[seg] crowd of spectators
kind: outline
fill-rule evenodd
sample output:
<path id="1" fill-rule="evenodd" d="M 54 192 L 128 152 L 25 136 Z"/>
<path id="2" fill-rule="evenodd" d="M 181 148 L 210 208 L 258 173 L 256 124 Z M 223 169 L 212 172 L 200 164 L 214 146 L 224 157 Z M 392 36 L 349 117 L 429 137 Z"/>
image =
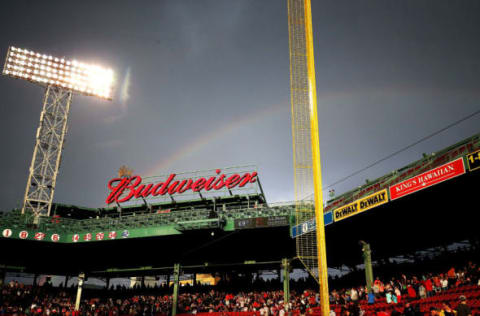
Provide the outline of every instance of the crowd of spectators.
<path id="1" fill-rule="evenodd" d="M 86 290 L 81 301 L 80 314 L 74 312 L 75 298 L 76 292 L 75 288 L 53 287 L 48 285 L 40 286 L 29 286 L 16 282 L 10 282 L 0 287 L 0 316 L 11 315 L 28 315 L 67 316 L 84 315 L 88 316 L 141 315 L 145 316 L 162 315 L 170 315 L 172 307 L 172 295 L 157 289 L 146 289 L 124 290 L 120 289 Z M 431 297 L 450 288 L 468 285 L 479 285 L 480 266 L 470 261 L 466 266 L 459 269 L 451 268 L 443 273 L 411 276 L 392 277 L 387 280 L 376 279 L 369 294 L 365 286 L 353 287 L 346 289 L 335 289 L 330 294 L 330 303 L 334 306 L 341 306 L 340 315 L 357 316 L 363 315 L 359 302 L 366 301 L 370 304 L 374 304 L 376 300 L 385 300 L 390 304 L 402 304 L 405 316 L 419 316 L 419 312 L 409 305 L 410 301 Z M 240 312 L 255 311 L 264 316 L 273 315 L 283 316 L 291 311 L 296 311 L 305 314 L 319 306 L 319 295 L 313 290 L 292 290 L 290 302 L 285 302 L 282 290 L 226 291 L 224 287 L 220 288 L 199 286 L 182 288 L 178 298 L 178 313 L 227 312 Z M 456 313 L 447 305 L 441 310 L 432 310 L 430 314 L 434 316 L 452 316 Z M 457 313 L 457 316 L 468 316 L 468 314 Z M 336 313 L 332 309 L 332 316 Z"/>
<path id="2" fill-rule="evenodd" d="M 419 276 L 415 275 L 408 277 L 404 274 L 397 278 L 393 277 L 387 281 L 383 281 L 377 277 L 373 283 L 372 289 L 369 294 L 366 285 L 339 290 L 333 290 L 330 295 L 330 303 L 342 305 L 346 303 L 366 300 L 369 304 L 373 304 L 377 298 L 385 297 L 388 304 L 397 304 L 403 299 L 413 300 L 418 298 L 423 299 L 434 295 L 453 287 L 459 287 L 463 285 L 475 284 L 480 285 L 480 266 L 473 262 L 469 262 L 466 266 L 456 270 L 454 267 L 443 273 L 435 274 L 430 273 Z"/>

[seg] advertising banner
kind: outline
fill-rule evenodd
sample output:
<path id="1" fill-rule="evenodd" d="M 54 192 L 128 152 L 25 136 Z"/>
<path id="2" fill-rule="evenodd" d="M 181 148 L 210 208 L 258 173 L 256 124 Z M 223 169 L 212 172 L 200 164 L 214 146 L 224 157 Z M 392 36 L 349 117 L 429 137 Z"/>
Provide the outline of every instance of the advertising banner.
<path id="1" fill-rule="evenodd" d="M 334 221 L 336 222 L 347 218 L 365 211 L 386 203 L 388 202 L 387 189 L 382 190 L 355 201 L 351 203 L 334 210 L 333 213 Z"/>
<path id="2" fill-rule="evenodd" d="M 430 170 L 389 187 L 390 195 L 391 200 L 397 199 L 407 195 L 442 182 L 448 180 L 465 173 L 465 167 L 462 157 L 438 167 Z"/>

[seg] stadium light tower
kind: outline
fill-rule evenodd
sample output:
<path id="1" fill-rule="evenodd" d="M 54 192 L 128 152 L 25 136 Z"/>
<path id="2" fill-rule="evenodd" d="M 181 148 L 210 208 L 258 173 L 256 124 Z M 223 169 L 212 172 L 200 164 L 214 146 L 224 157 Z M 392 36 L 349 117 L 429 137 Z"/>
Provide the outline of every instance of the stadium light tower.
<path id="1" fill-rule="evenodd" d="M 11 46 L 8 51 L 2 74 L 15 78 L 26 80 L 45 87 L 45 92 L 43 100 L 43 107 L 40 118 L 40 122 L 36 135 L 36 141 L 29 173 L 22 209 L 22 214 L 30 214 L 34 216 L 34 223 L 38 223 L 40 216 L 49 216 L 51 208 L 67 127 L 68 116 L 73 94 L 75 93 L 102 98 L 112 101 L 113 70 L 62 58 L 54 57 L 36 52 Z"/>

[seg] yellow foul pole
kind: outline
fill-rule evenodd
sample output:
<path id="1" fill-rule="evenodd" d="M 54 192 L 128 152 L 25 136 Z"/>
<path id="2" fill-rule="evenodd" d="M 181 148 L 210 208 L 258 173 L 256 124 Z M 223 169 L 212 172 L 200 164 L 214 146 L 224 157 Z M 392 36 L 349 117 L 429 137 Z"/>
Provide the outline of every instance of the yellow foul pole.
<path id="1" fill-rule="evenodd" d="M 308 72 L 308 80 L 310 95 L 310 115 L 311 135 L 312 157 L 315 207 L 316 228 L 317 246 L 319 284 L 320 288 L 321 309 L 323 316 L 328 316 L 330 311 L 329 302 L 328 277 L 328 272 L 326 256 L 326 250 L 324 222 L 321 163 L 319 141 L 316 86 L 314 56 L 313 43 L 312 16 L 311 11 L 311 0 L 305 0 L 305 11 L 306 45 Z"/>
<path id="2" fill-rule="evenodd" d="M 287 0 L 288 6 L 290 63 L 290 74 L 292 117 L 293 157 L 295 180 L 296 223 L 297 227 L 308 227 L 308 222 L 315 218 L 316 223 L 316 231 L 310 231 L 302 229 L 302 233 L 296 237 L 297 256 L 311 274 L 319 282 L 322 316 L 329 316 L 329 310 L 328 275 L 326 258 L 325 233 L 324 227 L 321 164 L 319 144 L 315 71 L 314 58 L 311 4 L 311 0 Z"/>

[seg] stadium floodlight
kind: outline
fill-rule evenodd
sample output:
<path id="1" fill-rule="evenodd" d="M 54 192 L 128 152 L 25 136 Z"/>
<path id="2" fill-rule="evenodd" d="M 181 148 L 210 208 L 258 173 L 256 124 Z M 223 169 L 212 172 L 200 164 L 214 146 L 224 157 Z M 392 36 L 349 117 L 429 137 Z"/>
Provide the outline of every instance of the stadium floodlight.
<path id="1" fill-rule="evenodd" d="M 29 50 L 11 46 L 8 50 L 3 70 L 3 75 L 19 79 L 23 79 L 42 86 L 46 87 L 40 121 L 36 136 L 36 141 L 22 208 L 22 214 L 34 215 L 34 223 L 38 223 L 40 216 L 44 215 L 49 216 L 51 208 L 67 127 L 68 116 L 73 94 L 80 94 L 88 96 L 93 96 L 112 101 L 112 97 L 114 76 L 113 71 L 99 66 L 52 56 Z"/>
<path id="2" fill-rule="evenodd" d="M 62 88 L 76 93 L 103 98 L 108 100 L 112 100 L 113 76 L 113 71 L 96 65 L 91 65 L 73 60 L 72 61 L 34 52 L 26 49 L 17 48 L 12 46 L 8 51 L 5 65 L 3 70 L 3 74 L 16 78 L 23 79 L 42 85 L 50 85 Z"/>

